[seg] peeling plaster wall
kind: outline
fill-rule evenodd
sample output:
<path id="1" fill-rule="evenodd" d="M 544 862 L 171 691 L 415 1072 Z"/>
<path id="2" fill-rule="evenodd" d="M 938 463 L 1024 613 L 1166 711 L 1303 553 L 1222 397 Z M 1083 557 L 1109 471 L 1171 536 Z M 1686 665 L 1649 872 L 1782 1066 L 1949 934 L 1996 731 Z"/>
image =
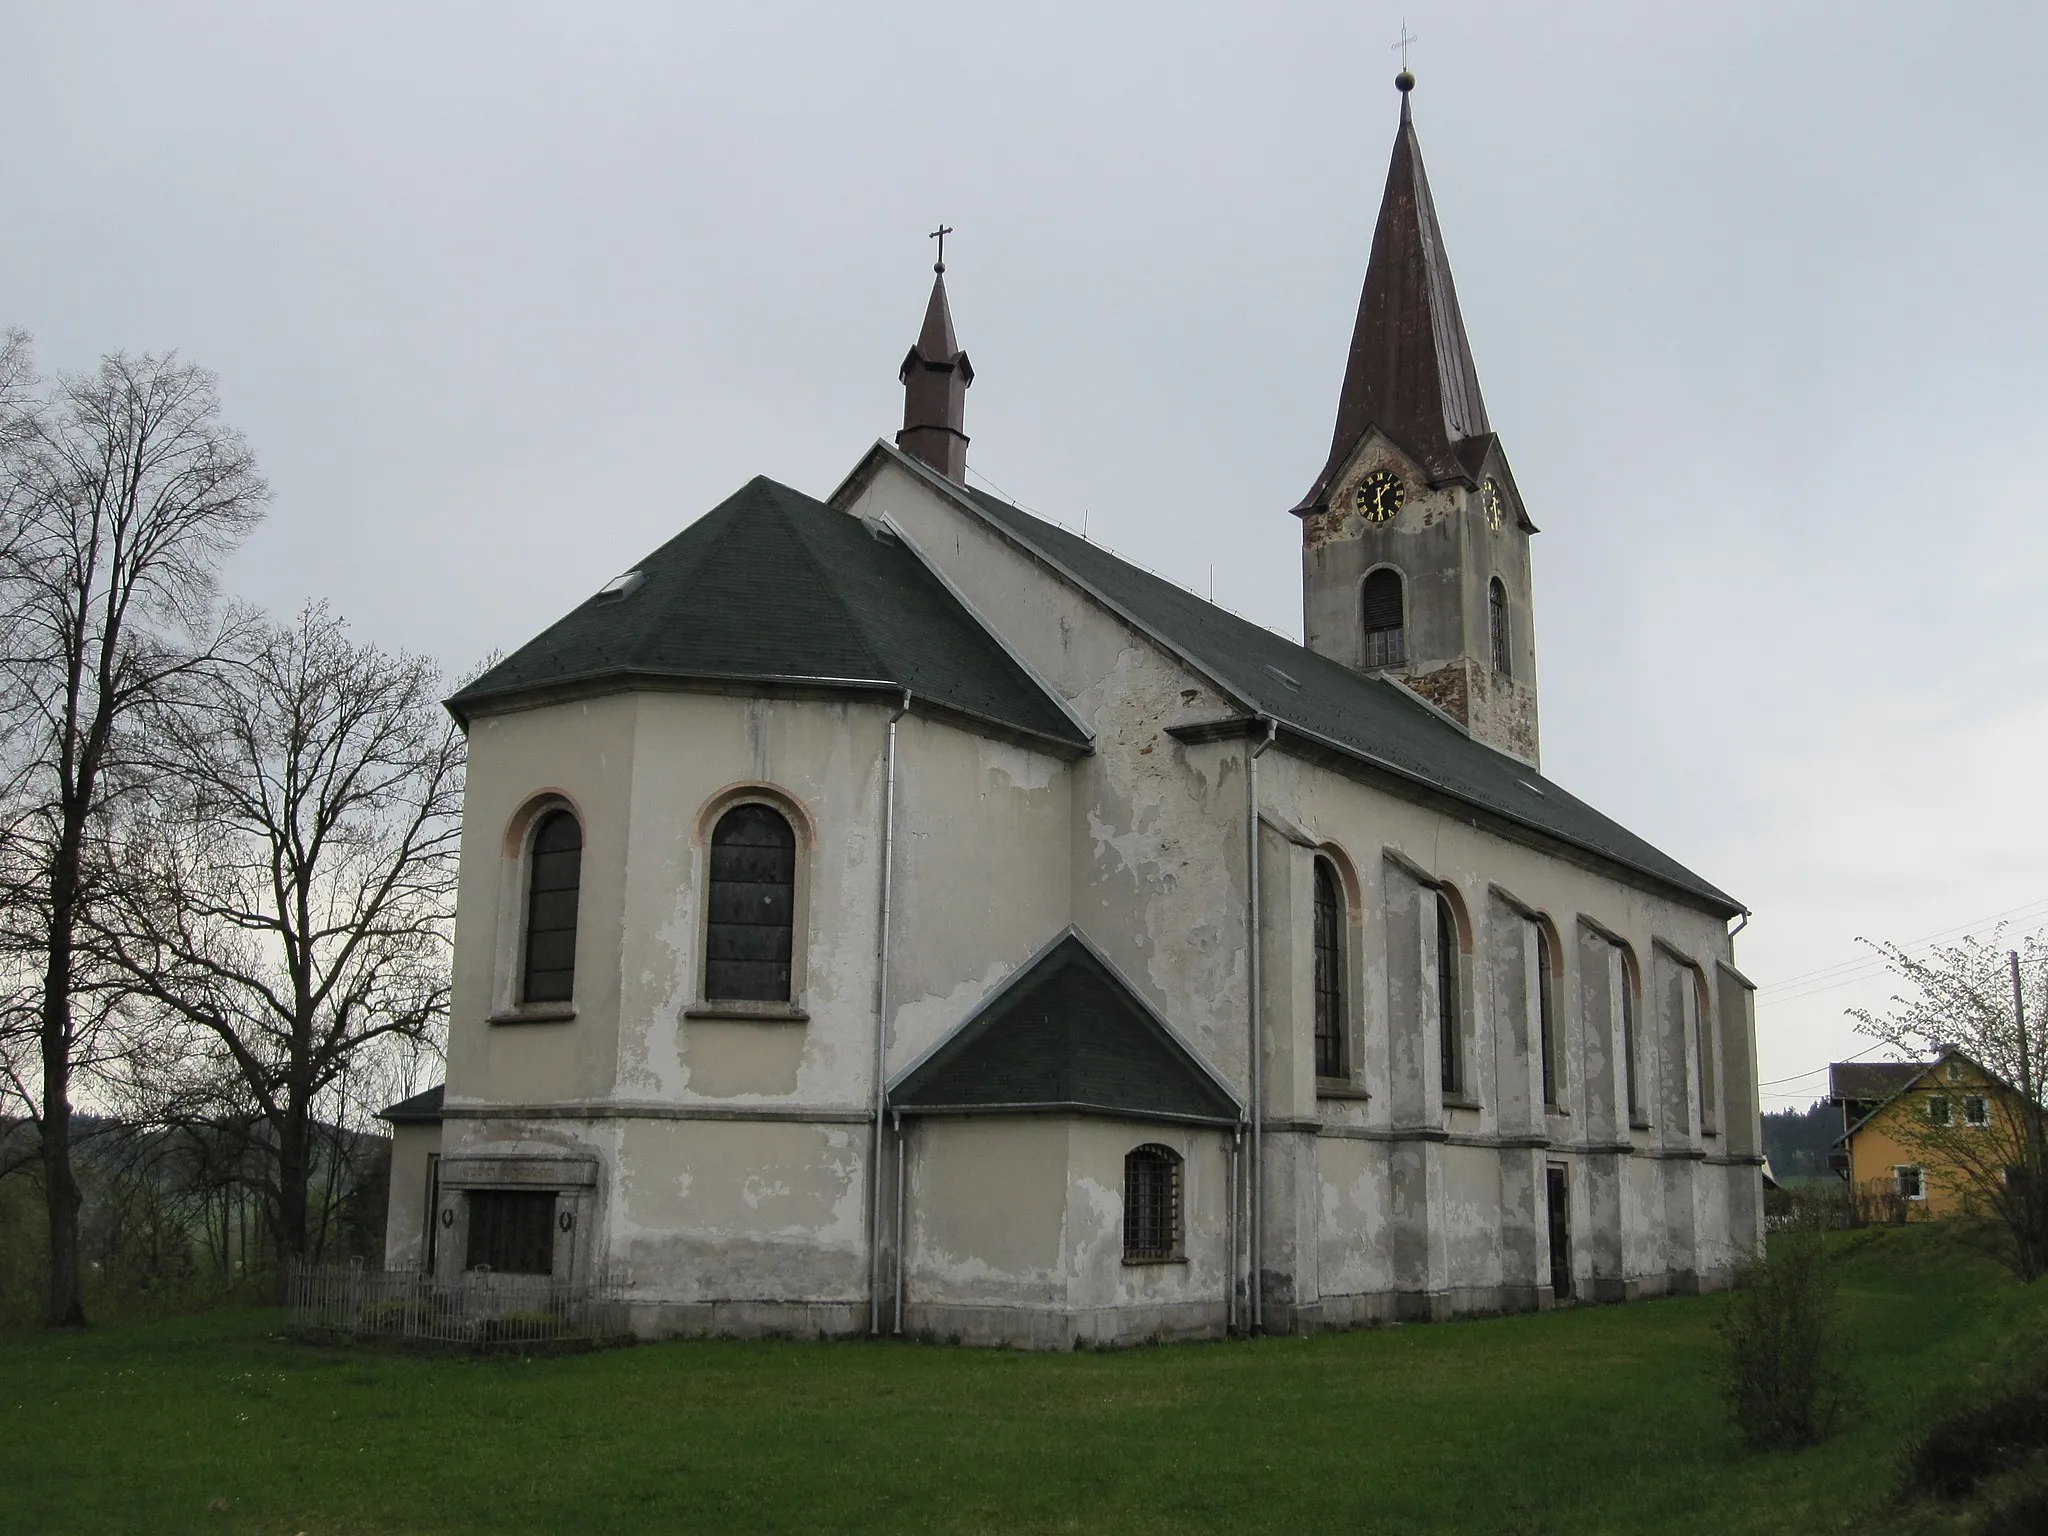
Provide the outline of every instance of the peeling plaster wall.
<path id="1" fill-rule="evenodd" d="M 417 1268 L 423 1263 L 424 1256 L 430 1159 L 439 1152 L 441 1140 L 440 1126 L 407 1123 L 393 1126 L 388 1193 L 384 1263 L 387 1269 Z"/>

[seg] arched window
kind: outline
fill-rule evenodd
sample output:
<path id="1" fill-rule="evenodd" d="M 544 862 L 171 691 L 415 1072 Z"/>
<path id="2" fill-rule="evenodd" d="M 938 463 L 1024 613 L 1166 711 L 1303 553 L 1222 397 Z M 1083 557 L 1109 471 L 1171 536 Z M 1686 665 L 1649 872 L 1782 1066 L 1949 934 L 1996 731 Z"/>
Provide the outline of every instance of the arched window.
<path id="1" fill-rule="evenodd" d="M 1362 587 L 1362 610 L 1364 641 L 1363 667 L 1370 669 L 1398 666 L 1405 663 L 1405 612 L 1403 582 L 1399 573 L 1391 568 L 1381 568 L 1367 575 Z"/>
<path id="2" fill-rule="evenodd" d="M 712 835 L 705 982 L 706 1000 L 791 1001 L 796 838 L 788 819 L 768 805 L 750 802 L 735 806 L 718 819 Z"/>
<path id="3" fill-rule="evenodd" d="M 1627 952 L 1618 946 L 1622 981 L 1621 994 L 1621 1012 L 1627 1109 L 1631 1124 L 1639 1123 L 1643 1117 L 1643 1108 L 1640 1095 L 1637 1030 L 1637 983 L 1634 965 Z"/>
<path id="4" fill-rule="evenodd" d="M 1125 1161 L 1124 1255 L 1126 1261 L 1157 1261 L 1178 1258 L 1181 1244 L 1181 1158 L 1169 1148 L 1156 1144 L 1143 1144 L 1127 1154 Z"/>
<path id="5" fill-rule="evenodd" d="M 1554 1108 L 1558 1103 L 1558 1080 L 1556 1065 L 1554 990 L 1552 974 L 1552 950 L 1546 926 L 1538 922 L 1535 926 L 1538 975 L 1537 1000 L 1539 1044 L 1541 1058 L 1543 1103 Z"/>
<path id="6" fill-rule="evenodd" d="M 572 1000 L 582 847 L 581 828 L 575 816 L 565 808 L 546 811 L 535 827 L 529 855 L 525 948 L 521 995 L 522 1003 L 567 1002 Z"/>
<path id="7" fill-rule="evenodd" d="M 1700 1079 L 1701 1113 L 1701 1131 L 1706 1134 L 1718 1134 L 1718 1101 L 1716 1077 L 1715 1021 L 1704 974 L 1697 968 L 1692 969 L 1695 997 L 1697 1067 Z"/>
<path id="8" fill-rule="evenodd" d="M 1337 1077 L 1344 1075 L 1343 937 L 1345 913 L 1340 884 L 1330 860 L 1317 858 L 1314 867 L 1314 931 L 1315 1069 L 1318 1076 Z"/>
<path id="9" fill-rule="evenodd" d="M 1447 1097 L 1458 1097 L 1464 1093 L 1461 1041 L 1461 1005 L 1459 993 L 1459 940 L 1456 916 L 1449 899 L 1440 892 L 1436 896 L 1437 922 L 1437 967 L 1441 1093 Z"/>
<path id="10" fill-rule="evenodd" d="M 1503 582 L 1497 576 L 1491 580 L 1489 591 L 1489 611 L 1492 667 L 1502 678 L 1512 678 L 1511 641 L 1507 594 Z"/>

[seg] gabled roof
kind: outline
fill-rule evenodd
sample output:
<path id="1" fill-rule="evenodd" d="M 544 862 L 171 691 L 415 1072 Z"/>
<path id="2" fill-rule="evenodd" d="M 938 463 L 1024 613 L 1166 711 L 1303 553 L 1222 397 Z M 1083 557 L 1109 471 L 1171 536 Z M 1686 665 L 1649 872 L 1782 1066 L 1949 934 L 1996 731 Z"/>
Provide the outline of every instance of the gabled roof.
<path id="1" fill-rule="evenodd" d="M 393 1125 L 408 1124 L 440 1124 L 443 1118 L 442 1110 L 445 1084 L 437 1084 L 431 1088 L 407 1098 L 381 1111 L 378 1117 Z"/>
<path id="2" fill-rule="evenodd" d="M 1932 1064 L 1921 1062 L 1847 1062 L 1830 1064 L 1829 1098 L 1836 1101 L 1875 1102 L 1889 1099 L 1906 1088 Z"/>
<path id="3" fill-rule="evenodd" d="M 1281 739 L 1297 751 L 1328 752 L 1378 771 L 1421 793 L 1443 795 L 1510 825 L 1583 851 L 1731 917 L 1745 911 L 1741 903 L 1526 765 L 1484 744 L 1395 682 L 1364 675 L 1216 606 L 988 493 L 956 485 L 879 441 L 835 496 L 860 481 L 879 455 L 895 461 L 1112 610 L 1210 680 L 1248 714 L 1239 719 L 1176 731 L 1184 739 L 1235 733 L 1277 721 Z"/>
<path id="4" fill-rule="evenodd" d="M 1009 979 L 954 1031 L 890 1086 L 890 1108 L 905 1113 L 1069 1112 L 1206 1124 L 1237 1124 L 1240 1103 L 1115 969 L 1078 933 L 1070 930 Z"/>
<path id="5" fill-rule="evenodd" d="M 1983 1075 L 1987 1086 L 2013 1093 L 2018 1092 L 2004 1079 L 1958 1047 L 1945 1046 L 1931 1060 L 1894 1063 L 1837 1063 L 1830 1066 L 1830 1102 L 1849 1104 L 1871 1105 L 1833 1144 L 1843 1146 L 1891 1105 L 1952 1059 L 1963 1061 Z"/>
<path id="6" fill-rule="evenodd" d="M 491 708 L 563 692 L 671 683 L 911 692 L 921 701 L 1069 754 L 1088 751 L 1089 736 L 896 536 L 759 476 L 638 564 L 617 595 L 595 595 L 447 701 L 463 722 Z"/>
<path id="7" fill-rule="evenodd" d="M 1491 433 L 1404 87 L 1399 125 L 1349 351 L 1329 457 L 1311 489 L 1294 510 L 1301 514 L 1323 506 L 1332 485 L 1369 429 L 1375 426 L 1416 459 L 1431 483 L 1473 478 L 1473 452 L 1463 445 Z"/>

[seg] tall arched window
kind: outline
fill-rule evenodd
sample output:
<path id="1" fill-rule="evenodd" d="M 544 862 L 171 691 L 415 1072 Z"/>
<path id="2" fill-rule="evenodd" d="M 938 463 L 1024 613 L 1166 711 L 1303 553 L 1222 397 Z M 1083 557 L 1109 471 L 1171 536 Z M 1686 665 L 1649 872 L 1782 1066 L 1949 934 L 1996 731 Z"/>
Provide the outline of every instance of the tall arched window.
<path id="1" fill-rule="evenodd" d="M 1637 1012 L 1637 983 L 1634 965 L 1626 950 L 1621 950 L 1621 1011 L 1627 1109 L 1631 1125 L 1640 1122 L 1644 1116 L 1639 1087 L 1638 1045 L 1636 1020 Z"/>
<path id="2" fill-rule="evenodd" d="M 1539 922 L 1535 925 L 1538 974 L 1537 1002 L 1539 1042 L 1541 1057 L 1543 1103 L 1554 1108 L 1558 1103 L 1558 1078 L 1556 1068 L 1555 1012 L 1552 970 L 1553 954 L 1546 927 Z"/>
<path id="3" fill-rule="evenodd" d="M 1511 656 L 1511 638 L 1507 596 L 1503 582 L 1496 576 L 1490 581 L 1489 596 L 1489 613 L 1492 665 L 1494 670 L 1504 678 L 1512 677 Z"/>
<path id="4" fill-rule="evenodd" d="M 1461 1041 L 1461 1005 L 1459 993 L 1459 941 L 1456 917 L 1448 898 L 1440 892 L 1436 895 L 1438 1000 L 1441 1092 L 1448 1097 L 1458 1097 L 1464 1093 Z"/>
<path id="5" fill-rule="evenodd" d="M 705 982 L 706 1000 L 789 1002 L 791 995 L 796 839 L 789 821 L 771 806 L 750 802 L 733 807 L 718 820 L 712 834 Z"/>
<path id="6" fill-rule="evenodd" d="M 572 999 L 582 843 L 580 824 L 568 809 L 554 809 L 543 814 L 535 828 L 529 854 L 527 918 L 521 996 L 522 1003 L 568 1002 Z"/>
<path id="7" fill-rule="evenodd" d="M 1316 858 L 1314 868 L 1314 1024 L 1315 1070 L 1318 1076 L 1337 1077 L 1344 1075 L 1343 933 L 1345 916 L 1340 883 L 1329 859 Z"/>
<path id="8" fill-rule="evenodd" d="M 1704 974 L 1695 967 L 1693 973 L 1697 1020 L 1696 1039 L 1701 1105 L 1701 1128 L 1703 1133 L 1718 1134 L 1718 1096 L 1716 1090 L 1716 1065 L 1718 1053 L 1715 1049 L 1714 1027 L 1715 1023 Z"/>
<path id="9" fill-rule="evenodd" d="M 1124 1256 L 1127 1261 L 1157 1261 L 1178 1258 L 1181 1244 L 1181 1159 L 1172 1149 L 1156 1144 L 1144 1144 L 1132 1150 L 1125 1159 Z"/>
<path id="10" fill-rule="evenodd" d="M 1405 664 L 1405 623 L 1403 582 L 1399 573 L 1391 568 L 1381 568 L 1368 575 L 1363 583 L 1361 595 L 1364 642 L 1363 666 L 1368 670 Z"/>

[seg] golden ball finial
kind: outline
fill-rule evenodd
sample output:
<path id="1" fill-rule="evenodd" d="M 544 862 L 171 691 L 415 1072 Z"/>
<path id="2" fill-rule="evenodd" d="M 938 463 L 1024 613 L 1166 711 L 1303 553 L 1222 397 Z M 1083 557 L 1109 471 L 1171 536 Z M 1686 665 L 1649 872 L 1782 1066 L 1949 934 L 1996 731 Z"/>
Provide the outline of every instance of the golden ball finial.
<path id="1" fill-rule="evenodd" d="M 1405 94 L 1413 90 L 1415 83 L 1415 76 L 1404 67 L 1396 77 L 1395 82 L 1398 91 Z"/>

